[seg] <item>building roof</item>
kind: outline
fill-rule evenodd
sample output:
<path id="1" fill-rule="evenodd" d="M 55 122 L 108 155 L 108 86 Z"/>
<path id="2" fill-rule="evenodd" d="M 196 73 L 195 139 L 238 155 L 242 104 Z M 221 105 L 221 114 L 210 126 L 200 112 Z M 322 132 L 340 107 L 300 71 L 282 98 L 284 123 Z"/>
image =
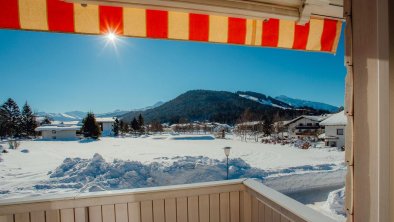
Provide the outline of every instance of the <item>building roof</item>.
<path id="1" fill-rule="evenodd" d="M 103 123 L 111 123 L 115 122 L 115 119 L 112 117 L 105 117 L 101 118 L 96 118 L 96 122 Z"/>
<path id="2" fill-rule="evenodd" d="M 328 126 L 332 125 L 331 126 L 337 125 L 344 126 L 347 124 L 347 119 L 345 113 L 344 115 L 344 111 L 339 112 L 331 116 L 325 120 L 320 123 L 320 125 Z"/>
<path id="3" fill-rule="evenodd" d="M 73 130 L 77 131 L 81 129 L 81 126 L 73 125 L 74 126 L 63 125 L 65 126 L 55 125 L 47 125 L 45 126 L 41 126 L 36 128 L 35 131 L 54 131 L 52 130 L 59 131 L 73 131 Z"/>
<path id="4" fill-rule="evenodd" d="M 330 117 L 332 115 L 330 114 L 327 114 L 323 115 L 316 116 L 310 115 L 302 115 L 296 118 L 289 121 L 284 121 L 284 125 L 288 125 L 300 119 L 305 118 L 313 121 L 320 122 Z"/>

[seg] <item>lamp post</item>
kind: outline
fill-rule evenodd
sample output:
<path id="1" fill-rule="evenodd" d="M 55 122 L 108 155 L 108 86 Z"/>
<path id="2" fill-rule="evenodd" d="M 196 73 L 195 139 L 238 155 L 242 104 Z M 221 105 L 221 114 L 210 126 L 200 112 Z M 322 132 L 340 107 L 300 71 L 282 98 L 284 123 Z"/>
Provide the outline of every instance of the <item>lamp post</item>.
<path id="1" fill-rule="evenodd" d="M 227 168 L 226 166 L 227 172 L 227 181 L 229 178 L 229 158 L 231 147 L 225 147 L 224 150 L 225 156 L 226 154 L 227 162 Z"/>

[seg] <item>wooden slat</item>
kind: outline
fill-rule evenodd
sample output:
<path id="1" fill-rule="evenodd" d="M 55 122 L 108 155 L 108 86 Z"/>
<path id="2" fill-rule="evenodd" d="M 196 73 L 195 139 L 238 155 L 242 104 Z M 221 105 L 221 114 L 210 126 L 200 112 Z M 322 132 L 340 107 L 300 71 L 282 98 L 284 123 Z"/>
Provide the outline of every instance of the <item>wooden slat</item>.
<path id="1" fill-rule="evenodd" d="M 46 221 L 49 222 L 47 221 L 56 222 L 60 222 L 60 215 L 59 210 L 48 210 L 50 211 L 46 211 Z M 93 222 L 97 222 L 95 221 L 90 221 Z"/>
<path id="2" fill-rule="evenodd" d="M 165 220 L 165 207 L 164 200 L 160 199 L 161 200 L 153 200 L 153 220 L 156 222 L 164 222 Z"/>
<path id="3" fill-rule="evenodd" d="M 128 211 L 127 204 L 116 204 L 115 207 L 115 214 L 116 222 L 128 222 Z"/>
<path id="4" fill-rule="evenodd" d="M 181 197 L 183 198 L 177 198 L 177 222 L 187 222 L 188 220 L 187 203 L 187 198 L 185 197 Z"/>
<path id="5" fill-rule="evenodd" d="M 102 208 L 102 214 L 103 222 L 115 222 L 115 206 L 113 205 L 103 205 Z"/>
<path id="6" fill-rule="evenodd" d="M 281 214 L 278 212 L 274 210 L 272 212 L 273 218 L 273 222 L 281 222 Z"/>
<path id="7" fill-rule="evenodd" d="M 141 220 L 141 210 L 140 203 L 138 202 L 134 202 L 132 203 L 128 203 L 128 210 L 129 222 L 140 222 Z"/>
<path id="8" fill-rule="evenodd" d="M 248 192 L 242 191 L 240 194 L 240 202 L 241 208 L 240 206 L 241 211 L 240 212 L 240 221 L 243 222 L 248 222 L 252 221 L 251 216 L 251 204 L 252 206 L 251 198 L 250 194 Z"/>
<path id="9" fill-rule="evenodd" d="M 229 222 L 230 220 L 230 211 L 229 213 L 230 208 L 229 197 L 229 193 L 220 193 L 220 221 L 223 222 Z"/>
<path id="10" fill-rule="evenodd" d="M 252 196 L 251 214 L 252 222 L 256 222 L 259 221 L 259 203 L 257 199 L 257 198 Z"/>
<path id="11" fill-rule="evenodd" d="M 89 207 L 89 222 L 102 222 L 102 211 L 101 206 L 91 206 L 93 207 Z"/>
<path id="12" fill-rule="evenodd" d="M 290 220 L 284 216 L 282 215 L 281 214 L 280 222 L 290 222 Z"/>
<path id="13" fill-rule="evenodd" d="M 240 197 L 239 192 L 230 192 L 230 216 L 231 222 L 239 222 L 240 220 L 240 202 Z"/>
<path id="14" fill-rule="evenodd" d="M 0 222 L 14 222 L 14 215 L 6 215 L 4 216 L 0 216 Z M 45 218 L 44 221 L 42 222 L 45 222 Z"/>
<path id="15" fill-rule="evenodd" d="M 176 218 L 177 213 L 176 206 L 176 199 L 172 198 L 170 199 L 166 199 L 165 202 L 165 214 L 166 222 L 176 222 L 177 220 L 177 216 Z"/>
<path id="16" fill-rule="evenodd" d="M 354 167 L 352 166 L 348 166 L 346 178 L 346 182 L 345 191 L 346 195 L 345 202 L 345 207 L 348 214 L 353 214 L 354 202 L 354 192 L 353 188 L 354 184 Z"/>
<path id="17" fill-rule="evenodd" d="M 210 222 L 219 222 L 220 220 L 220 198 L 219 194 L 211 194 L 210 197 Z"/>
<path id="18" fill-rule="evenodd" d="M 209 221 L 209 195 L 203 195 L 199 196 L 199 217 L 200 221 Z"/>
<path id="19" fill-rule="evenodd" d="M 152 201 L 142 201 L 141 204 L 141 222 L 153 222 L 153 210 Z"/>
<path id="20" fill-rule="evenodd" d="M 354 120 L 353 116 L 347 116 L 347 124 L 345 130 L 345 159 L 348 166 L 350 166 L 354 165 L 354 123 L 353 119 Z"/>
<path id="21" fill-rule="evenodd" d="M 273 219 L 272 210 L 269 206 L 265 205 L 264 214 L 265 212 L 265 220 L 263 221 L 273 221 Z"/>
<path id="22" fill-rule="evenodd" d="M 30 222 L 30 217 L 29 213 L 23 213 L 19 214 L 15 214 L 15 222 Z"/>
<path id="23" fill-rule="evenodd" d="M 259 201 L 258 202 L 258 221 L 260 222 L 264 222 L 265 220 L 265 207 L 264 203 L 263 203 Z"/>
<path id="24" fill-rule="evenodd" d="M 193 197 L 188 197 L 188 222 L 198 222 L 199 220 L 199 209 L 198 196 L 191 196 Z"/>
<path id="25" fill-rule="evenodd" d="M 354 114 L 354 82 L 353 67 L 351 66 L 347 66 L 347 74 L 345 80 L 345 114 L 349 116 L 353 116 Z"/>
<path id="26" fill-rule="evenodd" d="M 45 212 L 43 211 L 33 211 L 35 212 L 31 212 L 30 215 L 30 221 L 33 222 L 45 222 Z"/>
<path id="27" fill-rule="evenodd" d="M 60 212 L 61 222 L 74 222 L 74 209 L 61 209 Z"/>
<path id="28" fill-rule="evenodd" d="M 88 208 L 82 207 L 84 208 L 76 208 L 74 209 L 75 217 L 75 222 L 87 222 L 89 221 L 88 214 L 89 216 L 88 212 Z"/>

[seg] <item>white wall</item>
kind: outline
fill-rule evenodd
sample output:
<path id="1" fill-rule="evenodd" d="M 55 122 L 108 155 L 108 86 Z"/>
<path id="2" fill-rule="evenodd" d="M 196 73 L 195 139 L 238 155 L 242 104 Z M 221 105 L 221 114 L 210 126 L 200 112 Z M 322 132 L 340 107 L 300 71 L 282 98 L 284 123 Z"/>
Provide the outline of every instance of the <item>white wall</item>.
<path id="1" fill-rule="evenodd" d="M 56 133 L 52 132 L 52 130 L 47 130 L 49 131 L 42 131 L 42 138 L 45 139 L 49 139 L 64 140 L 73 139 L 77 139 L 76 132 L 75 130 L 68 130 L 56 131 Z"/>
<path id="2" fill-rule="evenodd" d="M 341 148 L 345 146 L 345 127 L 347 126 L 342 125 L 339 125 L 335 126 L 325 126 L 325 136 L 328 137 L 336 137 L 339 139 L 331 139 L 328 141 L 335 141 L 336 143 L 336 147 Z M 343 131 L 343 135 L 338 135 L 337 133 L 337 129 L 342 129 Z"/>
<path id="3" fill-rule="evenodd" d="M 114 123 L 110 122 L 105 122 L 101 124 L 103 125 L 102 132 L 102 136 L 109 136 L 113 135 L 113 131 Z"/>

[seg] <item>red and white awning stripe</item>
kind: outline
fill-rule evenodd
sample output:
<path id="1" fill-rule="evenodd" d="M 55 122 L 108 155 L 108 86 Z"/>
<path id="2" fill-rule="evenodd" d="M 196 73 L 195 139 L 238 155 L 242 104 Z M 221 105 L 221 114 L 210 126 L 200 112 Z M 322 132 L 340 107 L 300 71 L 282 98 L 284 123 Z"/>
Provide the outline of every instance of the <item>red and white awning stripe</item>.
<path id="1" fill-rule="evenodd" d="M 313 18 L 305 25 L 298 25 L 293 21 L 274 19 L 260 20 L 181 12 L 122 7 L 90 5 L 85 6 L 75 3 L 69 3 L 58 0 L 0 0 L 0 28 L 72 33 L 87 34 L 104 34 L 110 32 L 125 36 L 197 41 L 271 47 L 275 47 L 300 50 L 330 52 L 335 54 L 341 31 L 342 22 L 337 20 Z"/>

